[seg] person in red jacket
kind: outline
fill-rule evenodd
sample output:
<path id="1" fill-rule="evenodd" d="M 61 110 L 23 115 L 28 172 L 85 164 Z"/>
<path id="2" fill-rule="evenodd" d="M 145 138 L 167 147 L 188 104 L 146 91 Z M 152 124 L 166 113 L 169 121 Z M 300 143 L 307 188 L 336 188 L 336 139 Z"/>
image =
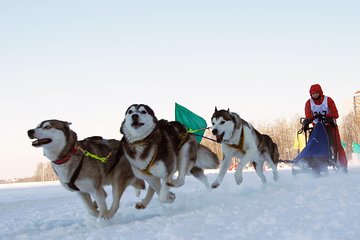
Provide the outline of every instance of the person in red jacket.
<path id="1" fill-rule="evenodd" d="M 338 128 L 336 124 L 336 120 L 339 116 L 337 108 L 333 99 L 328 96 L 324 95 L 321 87 L 319 84 L 315 84 L 310 87 L 309 91 L 311 98 L 305 103 L 305 118 L 306 116 L 305 125 L 306 125 L 312 122 L 314 126 L 318 121 L 318 116 L 321 115 L 325 118 L 327 123 L 325 125 L 328 130 L 329 134 L 332 139 L 337 151 L 340 168 L 347 174 L 347 167 L 348 163 L 347 159 L 346 154 L 342 146 L 339 132 Z"/>

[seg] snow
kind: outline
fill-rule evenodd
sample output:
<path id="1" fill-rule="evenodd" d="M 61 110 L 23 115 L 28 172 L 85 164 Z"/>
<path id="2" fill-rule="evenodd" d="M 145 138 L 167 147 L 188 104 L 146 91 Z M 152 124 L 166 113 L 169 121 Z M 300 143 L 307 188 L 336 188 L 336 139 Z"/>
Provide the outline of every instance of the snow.
<path id="1" fill-rule="evenodd" d="M 360 165 L 354 164 L 349 167 L 349 174 L 340 174 L 330 171 L 330 175 L 316 178 L 303 174 L 293 177 L 289 169 L 280 169 L 278 182 L 273 182 L 271 169 L 266 171 L 267 185 L 262 185 L 255 172 L 251 170 L 244 172 L 244 182 L 240 185 L 235 185 L 234 172 L 228 172 L 220 188 L 207 191 L 201 183 L 191 176 L 187 176 L 185 186 L 173 190 L 177 198 L 173 204 L 160 204 L 156 195 L 145 210 L 138 210 L 133 207 L 138 200 L 131 187 L 126 190 L 121 200 L 119 212 L 109 221 L 100 220 L 88 215 L 77 195 L 62 188 L 58 182 L 46 183 L 14 184 L 0 185 L 0 239 L 97 239 L 152 239 L 163 240 L 198 239 L 280 239 L 284 240 L 359 239 L 360 229 L 359 211 L 360 207 Z M 215 180 L 217 172 L 207 172 L 210 182 Z"/>

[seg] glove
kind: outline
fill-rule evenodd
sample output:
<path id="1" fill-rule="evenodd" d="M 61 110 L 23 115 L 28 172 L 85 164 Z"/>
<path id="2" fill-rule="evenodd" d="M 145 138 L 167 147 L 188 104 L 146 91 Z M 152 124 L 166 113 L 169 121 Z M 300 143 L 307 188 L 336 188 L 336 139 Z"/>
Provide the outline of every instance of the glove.
<path id="1" fill-rule="evenodd" d="M 307 118 L 305 118 L 302 123 L 303 127 L 303 128 L 305 131 L 309 129 L 309 124 L 313 121 Z"/>
<path id="2" fill-rule="evenodd" d="M 336 120 L 335 122 L 334 118 L 330 117 L 324 117 L 324 120 L 323 120 L 325 124 L 330 124 L 334 126 L 336 126 Z"/>

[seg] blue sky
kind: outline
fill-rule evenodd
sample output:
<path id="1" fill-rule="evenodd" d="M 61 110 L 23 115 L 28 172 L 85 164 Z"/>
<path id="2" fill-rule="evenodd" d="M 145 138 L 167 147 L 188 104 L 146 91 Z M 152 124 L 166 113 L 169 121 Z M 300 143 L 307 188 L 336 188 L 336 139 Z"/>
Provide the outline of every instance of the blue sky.
<path id="1" fill-rule="evenodd" d="M 325 93 L 334 99 L 342 116 L 351 111 L 351 103 L 354 92 L 360 89 L 360 1 L 330 1 L 258 1 L 143 1 L 23 1 L 1 0 L 0 5 L 0 76 L 1 82 L 0 97 L 2 138 L 0 179 L 17 176 L 31 176 L 38 162 L 46 162 L 41 150 L 32 148 L 25 132 L 43 120 L 53 118 L 70 121 L 80 138 L 92 135 L 101 135 L 108 138 L 120 138 L 119 128 L 127 107 L 134 103 L 145 103 L 152 107 L 159 118 L 174 119 L 174 103 L 178 102 L 202 116 L 210 123 L 210 118 L 215 106 L 238 112 L 245 119 L 252 122 L 270 122 L 280 118 L 290 118 L 302 114 L 310 85 L 314 83 L 320 83 Z"/>

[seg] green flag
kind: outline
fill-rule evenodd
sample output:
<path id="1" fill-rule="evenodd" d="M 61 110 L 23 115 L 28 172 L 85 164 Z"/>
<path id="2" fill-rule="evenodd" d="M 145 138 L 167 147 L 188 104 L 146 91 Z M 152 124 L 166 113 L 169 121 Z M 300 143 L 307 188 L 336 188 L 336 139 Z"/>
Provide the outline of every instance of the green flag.
<path id="1" fill-rule="evenodd" d="M 198 143 L 202 140 L 202 135 L 203 137 L 207 125 L 206 121 L 201 117 L 184 107 L 176 103 L 175 104 L 175 120 L 181 123 L 187 127 L 189 132 L 194 134 Z"/>
<path id="2" fill-rule="evenodd" d="M 344 149 L 347 147 L 345 146 L 347 146 L 345 142 L 341 141 L 341 144 Z"/>
<path id="3" fill-rule="evenodd" d="M 352 145 L 352 149 L 354 153 L 360 153 L 360 144 L 358 143 L 353 142 Z"/>

